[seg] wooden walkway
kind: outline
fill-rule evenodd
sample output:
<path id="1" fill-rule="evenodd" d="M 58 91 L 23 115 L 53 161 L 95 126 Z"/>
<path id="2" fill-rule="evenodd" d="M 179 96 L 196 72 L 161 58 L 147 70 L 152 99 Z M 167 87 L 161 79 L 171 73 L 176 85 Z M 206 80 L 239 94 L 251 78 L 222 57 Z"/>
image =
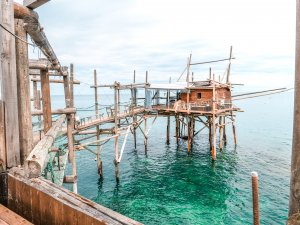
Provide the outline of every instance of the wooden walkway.
<path id="1" fill-rule="evenodd" d="M 114 115 L 112 115 L 110 116 L 97 118 L 86 122 L 80 122 L 80 124 L 76 126 L 76 130 L 72 133 L 74 134 L 76 134 L 79 132 L 96 126 L 99 125 L 107 123 L 111 123 L 115 121 L 115 119 Z M 145 112 L 147 110 L 143 107 L 139 107 L 132 110 L 125 111 L 120 113 L 118 113 L 117 119 L 124 119 L 127 117 L 131 117 L 134 115 L 140 114 Z"/>

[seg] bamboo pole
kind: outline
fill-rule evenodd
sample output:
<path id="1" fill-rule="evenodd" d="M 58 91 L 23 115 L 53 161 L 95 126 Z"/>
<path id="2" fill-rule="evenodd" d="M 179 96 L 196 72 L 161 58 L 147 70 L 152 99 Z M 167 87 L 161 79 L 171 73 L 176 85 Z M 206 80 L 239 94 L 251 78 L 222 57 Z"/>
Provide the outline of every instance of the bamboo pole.
<path id="1" fill-rule="evenodd" d="M 170 143 L 170 114 L 168 114 L 167 117 L 167 133 L 166 135 L 167 137 L 166 140 L 167 138 L 166 142 L 168 146 Z M 170 104 L 170 90 L 168 90 L 167 93 L 167 106 L 169 110 Z M 171 76 L 169 79 L 169 83 L 171 83 Z"/>
<path id="2" fill-rule="evenodd" d="M 294 105 L 293 140 L 292 148 L 291 163 L 291 171 L 290 186 L 289 209 L 289 217 L 296 213 L 300 212 L 300 197 L 299 193 L 300 187 L 300 166 L 299 168 L 300 162 L 300 153 L 299 149 L 300 143 L 300 0 L 297 0 L 296 3 L 296 44 L 295 67 L 295 86 L 294 101 Z"/>
<path id="3" fill-rule="evenodd" d="M 28 48 L 27 44 L 15 38 L 16 52 L 17 89 L 18 99 L 18 111 L 21 112 L 18 117 L 19 123 L 19 129 L 20 151 L 20 156 L 21 164 L 23 165 L 27 157 L 30 153 L 33 148 L 33 144 L 32 121 L 31 112 L 30 89 L 30 83 L 28 73 L 29 68 L 28 67 Z M 24 40 L 27 40 L 27 35 L 23 27 L 24 23 L 23 20 L 15 19 L 15 34 Z"/>
<path id="4" fill-rule="evenodd" d="M 100 116 L 99 115 L 99 109 L 98 105 L 99 103 L 98 98 L 97 77 L 97 72 L 98 71 L 94 70 L 94 79 L 95 101 L 95 109 L 96 117 Z M 102 167 L 101 152 L 101 144 L 97 145 L 97 161 L 98 173 L 100 177 L 103 177 Z M 100 125 L 97 125 L 96 128 L 96 140 L 100 140 Z"/>

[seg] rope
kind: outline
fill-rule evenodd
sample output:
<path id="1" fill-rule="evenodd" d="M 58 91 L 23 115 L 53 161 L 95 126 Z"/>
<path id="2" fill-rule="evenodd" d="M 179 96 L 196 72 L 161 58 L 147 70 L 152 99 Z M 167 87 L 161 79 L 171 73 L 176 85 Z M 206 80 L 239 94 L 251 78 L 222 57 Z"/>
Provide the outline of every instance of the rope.
<path id="1" fill-rule="evenodd" d="M 34 44 L 32 44 L 24 40 L 18 36 L 16 35 L 1 24 L 0 25 L 1 29 L 2 28 L 10 34 L 24 43 L 25 43 L 31 46 L 36 47 L 38 47 Z"/>

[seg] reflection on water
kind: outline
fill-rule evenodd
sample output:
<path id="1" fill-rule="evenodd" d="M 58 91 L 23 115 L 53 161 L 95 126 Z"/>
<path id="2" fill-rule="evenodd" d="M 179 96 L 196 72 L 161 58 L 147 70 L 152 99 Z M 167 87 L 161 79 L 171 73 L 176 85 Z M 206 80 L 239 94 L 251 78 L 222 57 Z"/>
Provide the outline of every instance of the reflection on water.
<path id="1" fill-rule="evenodd" d="M 234 147 L 230 125 L 227 129 L 228 145 L 221 151 L 217 151 L 217 162 L 211 162 L 207 130 L 199 134 L 195 140 L 191 154 L 187 155 L 186 144 L 183 140 L 178 148 L 174 136 L 175 130 L 174 120 L 172 123 L 172 137 L 170 146 L 165 144 L 166 128 L 166 118 L 159 118 L 153 126 L 148 143 L 147 157 L 144 152 L 143 138 L 142 134 L 138 134 L 137 148 L 135 151 L 132 137 L 129 137 L 119 169 L 120 173 L 120 182 L 116 183 L 114 175 L 114 151 L 113 142 L 110 142 L 102 148 L 102 155 L 104 179 L 99 179 L 97 172 L 97 164 L 94 160 L 94 156 L 87 152 L 77 152 L 78 188 L 80 194 L 110 208 L 146 224 L 252 224 L 252 218 L 251 177 L 250 172 L 254 170 L 259 173 L 259 180 L 260 202 L 262 224 L 284 224 L 287 217 L 288 204 L 290 157 L 292 125 L 292 106 L 293 98 L 292 93 L 283 93 L 283 94 L 237 102 L 237 104 L 246 111 L 236 116 L 238 145 Z M 93 96 L 80 96 L 77 100 L 77 106 L 86 106 L 93 103 Z"/>

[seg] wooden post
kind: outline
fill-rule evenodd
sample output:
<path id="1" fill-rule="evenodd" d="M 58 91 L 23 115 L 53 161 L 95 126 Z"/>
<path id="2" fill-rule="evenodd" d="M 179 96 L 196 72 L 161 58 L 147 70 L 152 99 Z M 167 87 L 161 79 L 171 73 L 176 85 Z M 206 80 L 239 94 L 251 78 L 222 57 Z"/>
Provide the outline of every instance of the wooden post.
<path id="1" fill-rule="evenodd" d="M 188 140 L 188 154 L 190 154 L 191 146 L 191 120 L 190 115 L 187 115 L 187 126 Z"/>
<path id="2" fill-rule="evenodd" d="M 295 68 L 295 88 L 294 101 L 294 105 L 293 140 L 292 148 L 291 163 L 291 171 L 290 186 L 289 209 L 289 216 L 299 212 L 300 210 L 300 192 L 299 194 L 300 186 L 300 166 L 299 168 L 300 162 L 300 0 L 297 0 L 296 3 L 296 45 Z"/>
<path id="3" fill-rule="evenodd" d="M 74 144 L 73 133 L 72 133 L 74 126 L 72 114 L 68 114 L 67 117 L 67 136 L 68 142 L 69 156 L 71 160 L 72 168 L 72 176 L 75 178 L 77 178 L 76 163 L 75 153 L 74 148 Z M 73 192 L 76 193 L 77 193 L 77 179 L 74 179 L 73 188 Z"/>
<path id="4" fill-rule="evenodd" d="M 17 90 L 16 60 L 15 53 L 16 55 L 15 44 L 15 37 L 13 36 L 2 28 L 0 28 L 0 53 L 1 57 L 0 66 L 0 91 L 1 89 L 0 98 L 4 103 L 5 113 L 4 117 L 5 119 L 5 130 L 7 166 L 9 168 L 20 165 L 20 156 L 19 133 L 18 113 Z M 12 0 L 0 1 L 0 24 L 4 26 L 7 29 L 14 33 L 14 17 L 13 4 L 14 4 Z"/>
<path id="5" fill-rule="evenodd" d="M 95 110 L 96 116 L 98 119 L 99 114 L 98 99 L 97 77 L 97 73 L 95 69 L 94 72 L 94 83 L 95 89 L 94 87 L 95 93 Z M 99 142 L 97 145 L 97 159 L 98 173 L 101 178 L 103 176 L 102 169 L 101 151 L 101 146 Z M 100 140 L 100 125 L 97 125 L 96 128 L 96 140 Z"/>
<path id="6" fill-rule="evenodd" d="M 212 150 L 211 148 L 212 152 L 212 159 L 215 160 L 216 160 L 216 133 L 215 135 L 216 131 L 216 126 L 215 128 L 216 122 L 215 107 L 216 101 L 215 84 L 215 76 L 213 73 L 213 104 L 212 115 L 213 113 L 212 118 Z"/>
<path id="7" fill-rule="evenodd" d="M 135 114 L 133 116 L 133 123 L 134 125 L 133 130 L 134 142 L 134 146 L 136 150 L 137 141 L 136 138 L 136 125 L 135 127 L 137 120 L 137 118 Z M 132 89 L 132 95 L 133 107 L 136 107 L 137 102 L 136 101 L 136 88 Z M 134 74 L 133 83 L 137 82 L 136 81 L 136 72 L 134 69 Z"/>
<path id="8" fill-rule="evenodd" d="M 175 127 L 176 131 L 175 130 L 176 133 L 176 142 L 178 146 L 179 144 L 179 126 L 180 128 L 179 120 L 179 116 L 176 112 L 175 116 L 176 124 L 176 129 Z"/>
<path id="9" fill-rule="evenodd" d="M 194 72 L 192 72 L 192 82 L 194 82 Z"/>
<path id="10" fill-rule="evenodd" d="M 50 87 L 49 77 L 47 71 L 45 70 L 41 70 L 41 85 L 42 97 L 42 101 L 44 125 L 44 133 L 47 133 L 50 128 L 51 128 L 52 124 L 51 106 Z"/>
<path id="11" fill-rule="evenodd" d="M 166 140 L 167 138 L 166 142 L 168 146 L 170 143 L 170 113 L 168 113 L 167 118 L 167 136 Z M 170 104 L 170 90 L 167 90 L 167 106 L 169 110 Z M 169 85 L 171 82 L 171 76 L 169 79 Z"/>
<path id="12" fill-rule="evenodd" d="M 187 104 L 187 111 L 189 115 L 190 109 L 189 105 L 190 95 L 190 88 L 189 90 L 190 77 L 189 79 L 190 73 L 189 75 L 190 71 L 190 67 L 191 59 L 192 55 L 190 53 L 190 56 L 187 61 L 187 79 L 186 77 L 187 85 L 187 101 L 186 106 Z"/>
<path id="13" fill-rule="evenodd" d="M 70 107 L 74 107 L 74 65 L 72 64 L 70 64 L 70 85 L 69 83 L 70 87 Z"/>
<path id="14" fill-rule="evenodd" d="M 232 128 L 234 139 L 234 144 L 237 145 L 236 133 L 235 122 L 234 116 L 232 110 L 231 112 L 231 116 L 232 124 Z"/>
<path id="15" fill-rule="evenodd" d="M 119 177 L 118 162 L 119 155 L 118 148 L 118 114 L 118 84 L 119 83 L 115 82 L 114 93 L 114 134 L 116 135 L 115 140 L 115 162 L 114 160 L 115 166 L 115 171 L 116 181 L 119 181 Z"/>
<path id="16" fill-rule="evenodd" d="M 228 63 L 227 76 L 226 81 L 227 85 L 230 81 L 229 77 L 230 77 L 231 64 L 232 52 L 232 45 L 230 48 L 229 65 Z"/>
<path id="17" fill-rule="evenodd" d="M 144 120 L 144 132 L 145 136 L 144 141 L 145 150 L 145 154 L 147 154 L 148 138 L 149 137 L 145 135 L 149 135 L 147 133 L 147 117 L 145 117 Z M 148 71 L 146 71 L 145 82 L 147 85 L 148 83 Z M 145 89 L 145 97 L 146 95 L 146 87 Z"/>
<path id="18" fill-rule="evenodd" d="M 212 70 L 213 69 L 209 68 L 209 80 L 211 80 L 212 76 Z"/>
<path id="19" fill-rule="evenodd" d="M 40 110 L 41 110 L 41 93 L 39 89 L 37 92 L 37 109 Z M 42 120 L 40 114 L 38 117 L 38 128 L 40 128 L 42 127 Z M 42 131 L 39 129 L 40 136 L 40 140 L 42 137 Z"/>
<path id="20" fill-rule="evenodd" d="M 0 100 L 0 172 L 2 172 L 6 171 L 6 149 L 5 142 L 6 144 L 5 135 L 5 112 L 4 105 L 3 101 Z"/>
<path id="21" fill-rule="evenodd" d="M 222 120 L 222 116 L 219 116 L 219 148 L 222 152 L 223 144 L 223 127 Z"/>
<path id="22" fill-rule="evenodd" d="M 252 177 L 252 189 L 253 207 L 253 225 L 260 225 L 260 218 L 259 203 L 259 199 L 258 182 L 258 176 L 257 172 L 253 172 L 251 173 Z"/>
<path id="23" fill-rule="evenodd" d="M 18 100 L 18 104 L 19 116 L 19 127 L 20 149 L 20 156 L 21 164 L 23 165 L 25 160 L 30 153 L 33 148 L 32 120 L 31 114 L 30 85 L 29 75 L 28 60 L 28 48 L 27 44 L 23 42 L 16 38 L 16 58 L 17 86 Z M 23 27 L 23 20 L 15 19 L 15 34 L 24 40 L 27 40 L 27 35 Z"/>
<path id="24" fill-rule="evenodd" d="M 210 149 L 212 149 L 212 118 L 210 117 L 208 117 L 209 123 L 209 137 Z"/>
<path id="25" fill-rule="evenodd" d="M 224 116 L 223 119 L 223 125 L 224 123 L 223 132 L 223 138 L 224 144 L 226 147 L 227 143 L 226 128 L 226 116 Z"/>

